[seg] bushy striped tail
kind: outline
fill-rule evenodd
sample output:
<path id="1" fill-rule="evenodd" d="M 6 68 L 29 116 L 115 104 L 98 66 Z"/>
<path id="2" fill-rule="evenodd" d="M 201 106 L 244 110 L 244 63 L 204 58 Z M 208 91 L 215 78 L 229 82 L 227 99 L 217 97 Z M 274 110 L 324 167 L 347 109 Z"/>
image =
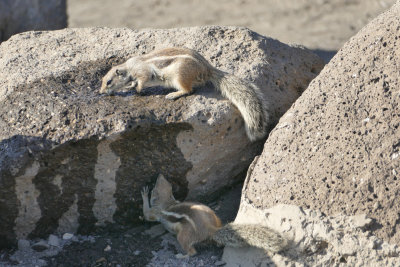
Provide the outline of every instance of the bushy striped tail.
<path id="1" fill-rule="evenodd" d="M 239 110 L 244 120 L 247 135 L 251 142 L 264 138 L 267 134 L 268 128 L 269 116 L 266 105 L 266 102 L 260 89 L 254 84 L 241 79 L 233 75 L 225 73 L 216 69 L 215 69 L 211 75 L 210 80 L 213 84 L 216 90 L 220 91 L 222 95 L 231 101 Z"/>
<path id="2" fill-rule="evenodd" d="M 286 239 L 281 235 L 275 231 L 265 226 L 260 225 L 248 224 L 238 224 L 230 223 L 217 230 L 213 236 L 213 240 L 220 245 L 231 247 L 249 247 L 247 246 L 255 247 L 270 251 L 275 253 L 281 251 L 286 248 L 288 243 Z"/>

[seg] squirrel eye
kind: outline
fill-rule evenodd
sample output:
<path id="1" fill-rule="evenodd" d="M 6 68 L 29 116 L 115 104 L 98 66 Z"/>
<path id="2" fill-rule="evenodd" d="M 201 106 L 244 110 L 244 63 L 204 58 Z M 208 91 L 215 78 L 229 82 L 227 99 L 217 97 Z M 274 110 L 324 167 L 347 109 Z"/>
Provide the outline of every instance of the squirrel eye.
<path id="1" fill-rule="evenodd" d="M 108 80 L 106 84 L 109 85 L 111 84 L 112 80 L 110 80 L 112 79 Z"/>
<path id="2" fill-rule="evenodd" d="M 116 74 L 120 76 L 123 75 L 122 71 L 121 71 L 118 69 L 116 69 Z"/>

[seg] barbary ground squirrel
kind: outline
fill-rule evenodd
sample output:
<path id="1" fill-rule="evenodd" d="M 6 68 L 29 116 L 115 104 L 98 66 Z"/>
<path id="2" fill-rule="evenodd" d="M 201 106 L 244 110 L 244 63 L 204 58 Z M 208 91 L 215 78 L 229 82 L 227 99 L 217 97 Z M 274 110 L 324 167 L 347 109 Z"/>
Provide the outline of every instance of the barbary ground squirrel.
<path id="1" fill-rule="evenodd" d="M 267 134 L 270 121 L 269 106 L 260 89 L 253 83 L 240 79 L 233 75 L 224 72 L 215 68 L 201 55 L 196 51 L 186 48 L 164 48 L 166 49 L 157 50 L 147 54 L 130 58 L 125 63 L 112 67 L 110 71 L 103 77 L 100 93 L 104 93 L 111 94 L 118 91 L 134 89 L 139 93 L 146 87 L 159 86 L 174 88 L 178 91 L 170 93 L 165 97 L 168 99 L 174 99 L 191 93 L 193 87 L 204 85 L 207 81 L 211 82 L 216 90 L 220 91 L 222 95 L 229 99 L 239 110 L 245 122 L 247 136 L 252 141 L 258 140 L 264 138 Z"/>
<path id="2" fill-rule="evenodd" d="M 240 224 L 230 223 L 223 226 L 219 218 L 212 209 L 205 205 L 191 202 L 180 202 L 175 199 L 172 193 L 172 185 L 160 174 L 152 191 L 149 205 L 148 195 L 149 191 L 147 187 L 143 188 L 142 192 L 144 218 L 148 221 L 156 221 L 161 222 L 166 229 L 170 232 L 177 235 L 177 239 L 182 248 L 187 253 L 185 256 L 177 254 L 177 257 L 187 257 L 197 254 L 193 245 L 208 239 L 214 240 L 218 245 L 234 247 L 246 247 L 250 246 L 259 248 L 273 252 L 278 252 L 284 249 L 288 243 L 280 234 L 265 226 L 253 224 Z"/>

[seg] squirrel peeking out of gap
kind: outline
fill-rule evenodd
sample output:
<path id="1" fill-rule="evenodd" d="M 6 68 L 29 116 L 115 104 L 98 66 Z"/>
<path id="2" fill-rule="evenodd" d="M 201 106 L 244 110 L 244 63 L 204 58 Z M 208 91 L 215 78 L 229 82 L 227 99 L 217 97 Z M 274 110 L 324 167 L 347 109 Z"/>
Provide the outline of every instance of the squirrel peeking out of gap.
<path id="1" fill-rule="evenodd" d="M 214 240 L 218 245 L 234 247 L 246 247 L 251 246 L 274 252 L 282 251 L 287 245 L 287 240 L 275 231 L 265 226 L 254 224 L 240 224 L 230 223 L 223 226 L 219 218 L 212 209 L 205 205 L 199 203 L 189 202 L 180 202 L 175 199 L 172 193 L 172 186 L 161 173 L 157 179 L 156 184 L 151 194 L 150 203 L 148 197 L 149 191 L 147 187 L 143 188 L 142 192 L 144 218 L 148 221 L 159 221 L 170 232 L 176 235 L 181 248 L 188 254 L 184 255 L 178 254 L 177 258 L 183 258 L 195 255 L 197 253 L 193 245 L 208 239 Z"/>

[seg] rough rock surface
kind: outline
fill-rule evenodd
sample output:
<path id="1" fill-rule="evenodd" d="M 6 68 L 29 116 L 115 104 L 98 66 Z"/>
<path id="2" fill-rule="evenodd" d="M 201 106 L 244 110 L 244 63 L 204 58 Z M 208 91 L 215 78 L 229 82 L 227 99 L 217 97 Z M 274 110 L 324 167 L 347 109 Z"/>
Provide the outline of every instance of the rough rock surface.
<path id="1" fill-rule="evenodd" d="M 232 105 L 207 86 L 197 89 L 195 94 L 170 102 L 164 99 L 167 90 L 160 88 L 148 89 L 142 97 L 133 93 L 119 94 L 113 97 L 98 95 L 100 79 L 112 65 L 122 62 L 131 56 L 149 52 L 156 48 L 171 46 L 185 46 L 196 49 L 220 69 L 251 80 L 260 86 L 271 102 L 272 115 L 276 120 L 285 112 L 321 69 L 323 65 L 318 57 L 301 47 L 291 47 L 243 28 L 227 27 L 199 27 L 194 28 L 163 30 L 141 30 L 96 28 L 88 29 L 69 29 L 51 32 L 30 32 L 17 35 L 0 45 L 0 99 L 2 103 L 0 110 L 0 239 L 5 243 L 15 240 L 66 232 L 88 233 L 96 226 L 112 222 L 138 222 L 141 212 L 140 187 L 154 181 L 159 173 L 163 173 L 173 184 L 175 195 L 179 198 L 197 198 L 207 196 L 240 178 L 255 155 L 260 152 L 261 142 L 249 143 L 244 131 L 243 122 L 239 113 Z"/>
<path id="2" fill-rule="evenodd" d="M 30 0 L 2 0 L 0 3 L 0 43 L 5 40 L 6 40 L 14 34 L 31 30 L 52 30 L 61 29 L 67 27 L 66 0 L 38 0 L 34 1 Z"/>
<path id="3" fill-rule="evenodd" d="M 268 209 L 256 208 L 251 204 L 242 201 L 235 223 L 249 223 L 266 225 L 283 234 L 289 241 L 289 246 L 282 252 L 275 254 L 254 248 L 225 248 L 222 259 L 229 266 L 244 266 L 248 267 L 263 266 L 386 266 L 400 266 L 400 248 L 395 244 L 389 244 L 366 231 L 373 221 L 364 214 L 353 216 L 340 215 L 328 216 L 316 210 L 306 209 L 293 205 L 280 204 Z"/>
<path id="4" fill-rule="evenodd" d="M 389 243 L 400 244 L 400 206 L 398 202 L 400 191 L 399 177 L 400 167 L 400 130 L 399 126 L 400 120 L 400 62 L 400 2 L 398 1 L 391 9 L 375 19 L 345 44 L 343 48 L 311 83 L 304 93 L 280 120 L 267 141 L 260 157 L 253 162 L 254 170 L 247 178 L 242 198 L 242 204 L 248 203 L 261 210 L 274 206 L 280 203 L 289 204 L 320 211 L 328 215 L 342 214 L 348 216 L 365 214 L 374 220 L 368 227 L 372 234 Z"/>
<path id="5" fill-rule="evenodd" d="M 174 256 L 179 253 L 184 253 L 175 236 L 167 232 L 161 224 L 145 222 L 137 226 L 123 226 L 114 224 L 104 228 L 98 229 L 91 236 L 72 235 L 69 239 L 65 239 L 65 235 L 61 236 L 50 235 L 47 240 L 43 238 L 42 243 L 47 243 L 49 248 L 41 252 L 31 249 L 31 242 L 27 240 L 18 240 L 18 250 L 0 250 L 0 267 L 9 267 L 56 266 L 141 266 L 157 267 L 162 266 L 168 267 L 185 266 L 222 266 L 220 259 L 224 249 L 208 243 L 196 245 L 197 255 L 188 259 L 179 259 Z M 240 183 L 220 195 L 217 200 L 207 204 L 214 210 L 224 223 L 233 221 L 239 207 L 242 184 Z M 55 238 L 59 242 L 57 246 L 52 245 L 51 239 Z"/>

